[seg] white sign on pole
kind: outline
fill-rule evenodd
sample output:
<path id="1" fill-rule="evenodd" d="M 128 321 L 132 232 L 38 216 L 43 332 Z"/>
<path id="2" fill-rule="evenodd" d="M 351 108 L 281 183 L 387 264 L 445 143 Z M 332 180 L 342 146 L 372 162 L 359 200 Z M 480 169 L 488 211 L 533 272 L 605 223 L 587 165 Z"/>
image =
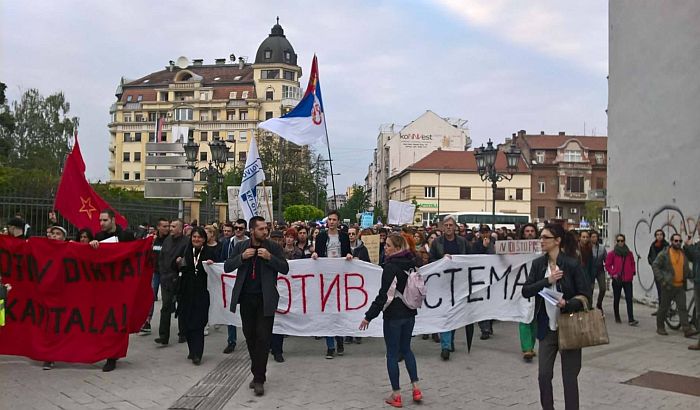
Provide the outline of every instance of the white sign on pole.
<path id="1" fill-rule="evenodd" d="M 408 203 L 392 200 L 389 201 L 388 218 L 388 224 L 393 225 L 414 224 L 415 205 Z"/>
<path id="2" fill-rule="evenodd" d="M 263 188 L 262 186 L 257 186 L 257 195 L 258 211 L 257 215 L 262 216 L 267 221 L 272 221 L 272 215 L 267 211 L 272 211 L 272 187 L 267 186 Z M 240 205 L 239 196 L 240 186 L 227 186 L 228 200 L 228 214 L 229 220 L 234 221 L 240 218 L 245 219 L 243 211 Z M 269 201 L 269 205 L 270 209 L 268 209 L 268 199 Z"/>
<path id="3" fill-rule="evenodd" d="M 436 333 L 454 329 L 479 321 L 491 319 L 531 323 L 534 312 L 534 302 L 522 297 L 521 290 L 536 255 L 456 255 L 419 268 L 425 280 L 428 291 L 424 306 L 418 311 L 414 334 Z M 280 296 L 274 327 L 274 333 L 301 336 L 382 336 L 381 315 L 373 321 L 367 331 L 359 331 L 358 326 L 378 293 L 381 284 L 382 268 L 357 260 L 347 261 L 342 258 L 319 258 L 318 260 L 306 259 L 289 261 L 290 269 L 288 275 L 279 275 L 277 285 Z M 241 325 L 240 315 L 230 313 L 230 303 L 236 272 L 223 273 L 223 264 L 204 265 L 208 275 L 208 287 L 210 298 L 209 323 Z"/>

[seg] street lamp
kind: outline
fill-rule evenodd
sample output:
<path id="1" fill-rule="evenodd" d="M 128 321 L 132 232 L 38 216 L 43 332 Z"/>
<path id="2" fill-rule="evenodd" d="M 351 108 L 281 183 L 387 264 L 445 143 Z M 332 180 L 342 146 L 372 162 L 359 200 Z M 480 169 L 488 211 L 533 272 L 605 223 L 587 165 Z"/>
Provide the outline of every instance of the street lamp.
<path id="1" fill-rule="evenodd" d="M 490 138 L 486 147 L 482 146 L 474 149 L 474 153 L 477 165 L 477 169 L 482 181 L 490 181 L 492 188 L 492 230 L 495 231 L 495 211 L 497 183 L 504 180 L 510 181 L 515 173 L 517 172 L 521 151 L 515 144 L 515 141 L 512 141 L 508 151 L 505 152 L 506 158 L 506 172 L 499 172 L 496 168 L 496 160 L 498 152 L 498 148 L 494 147 Z"/>
<path id="2" fill-rule="evenodd" d="M 193 181 L 196 174 L 202 172 L 206 174 L 207 182 L 207 201 L 206 206 L 207 212 L 210 216 L 212 190 L 211 183 L 212 178 L 216 176 L 219 187 L 219 194 L 218 198 L 221 199 L 222 195 L 222 188 L 224 176 L 223 171 L 227 163 L 228 159 L 229 150 L 226 144 L 216 135 L 213 141 L 209 142 L 211 154 L 211 158 L 205 167 L 198 168 L 198 162 L 199 145 L 194 140 L 193 135 L 189 135 L 187 143 L 183 144 L 188 168 L 192 171 Z"/>

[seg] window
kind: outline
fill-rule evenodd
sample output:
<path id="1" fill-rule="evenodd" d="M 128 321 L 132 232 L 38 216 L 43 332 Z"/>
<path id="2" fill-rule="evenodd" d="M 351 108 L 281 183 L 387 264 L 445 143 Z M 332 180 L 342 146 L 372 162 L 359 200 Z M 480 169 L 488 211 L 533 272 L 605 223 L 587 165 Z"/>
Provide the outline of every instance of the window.
<path id="1" fill-rule="evenodd" d="M 141 152 L 134 152 L 134 162 L 140 162 L 141 160 Z M 136 179 L 138 179 L 137 177 Z"/>
<path id="2" fill-rule="evenodd" d="M 265 119 L 268 120 L 272 118 L 273 118 L 273 112 L 269 111 L 268 110 L 265 114 Z"/>
<path id="3" fill-rule="evenodd" d="M 135 172 L 134 175 L 134 180 L 139 180 L 141 179 L 140 172 Z"/>
<path id="4" fill-rule="evenodd" d="M 271 59 L 272 57 L 272 50 L 270 49 L 265 49 L 264 52 L 264 59 Z"/>
<path id="5" fill-rule="evenodd" d="M 123 175 L 123 180 L 129 180 L 130 175 L 129 172 L 124 172 Z"/>
<path id="6" fill-rule="evenodd" d="M 546 184 L 544 180 L 540 180 L 538 181 L 539 193 L 541 193 L 542 194 L 546 192 Z"/>
<path id="7" fill-rule="evenodd" d="M 424 197 L 427 198 L 436 198 L 436 187 L 432 186 L 426 186 L 424 189 Z"/>
<path id="8" fill-rule="evenodd" d="M 555 210 L 555 214 L 557 219 L 561 219 L 562 217 L 562 207 L 556 207 Z"/>
<path id="9" fill-rule="evenodd" d="M 596 179 L 597 189 L 606 189 L 605 182 L 605 178 L 599 177 L 597 178 Z"/>
<path id="10" fill-rule="evenodd" d="M 207 154 L 209 154 L 205 151 L 201 152 L 200 153 L 200 161 L 207 161 Z"/>
<path id="11" fill-rule="evenodd" d="M 202 181 L 207 181 L 207 173 L 204 171 L 203 171 L 199 173 L 199 180 Z"/>
<path id="12" fill-rule="evenodd" d="M 124 122 L 132 122 L 132 117 L 131 113 L 124 113 Z"/>
<path id="13" fill-rule="evenodd" d="M 215 138 L 219 138 L 220 134 L 219 135 L 219 131 L 215 131 L 213 132 L 212 133 L 212 140 L 217 139 Z"/>
<path id="14" fill-rule="evenodd" d="M 282 99 L 289 99 L 300 100 L 301 98 L 302 92 L 301 94 L 301 89 L 302 88 L 293 86 L 283 85 L 282 88 Z"/>
<path id="15" fill-rule="evenodd" d="M 564 153 L 564 161 L 567 162 L 581 162 L 582 160 L 582 154 L 581 150 L 565 150 Z"/>
<path id="16" fill-rule="evenodd" d="M 516 191 L 516 200 L 523 200 L 523 189 L 521 188 L 517 188 Z"/>
<path id="17" fill-rule="evenodd" d="M 158 113 L 156 112 L 149 112 L 148 114 L 148 118 L 149 122 L 154 122 L 156 121 L 158 117 Z"/>
<path id="18" fill-rule="evenodd" d="M 240 110 L 240 120 L 247 120 L 248 118 L 248 111 L 246 110 Z"/>
<path id="19" fill-rule="evenodd" d="M 227 141 L 231 142 L 235 141 L 235 134 L 232 132 L 228 132 L 227 137 Z"/>
<path id="20" fill-rule="evenodd" d="M 140 102 L 143 100 L 143 95 L 138 95 L 137 97 L 137 101 Z"/>
<path id="21" fill-rule="evenodd" d="M 123 138 L 124 138 L 123 141 L 126 142 L 132 142 L 132 138 L 131 133 L 125 132 Z"/>
<path id="22" fill-rule="evenodd" d="M 596 152 L 595 155 L 595 160 L 596 164 L 604 164 L 605 162 L 605 157 L 604 153 L 600 152 Z"/>
<path id="23" fill-rule="evenodd" d="M 227 111 L 227 119 L 228 121 L 232 121 L 235 120 L 235 111 Z"/>
<path id="24" fill-rule="evenodd" d="M 243 163 L 246 161 L 247 157 L 246 152 L 244 151 L 240 151 L 238 154 L 238 158 L 239 162 Z"/>
<path id="25" fill-rule="evenodd" d="M 159 93 L 160 97 L 160 101 L 164 101 L 165 102 L 169 101 L 168 94 L 168 92 L 166 91 Z"/>
<path id="26" fill-rule="evenodd" d="M 203 131 L 201 132 L 200 133 L 200 141 L 204 142 L 208 141 L 208 132 Z"/>
<path id="27" fill-rule="evenodd" d="M 579 193 L 584 192 L 584 177 L 574 177 L 568 176 L 566 180 L 566 192 Z"/>
<path id="28" fill-rule="evenodd" d="M 123 155 L 123 162 L 130 162 L 130 152 L 124 152 Z"/>
<path id="29" fill-rule="evenodd" d="M 179 108 L 177 109 L 176 110 L 176 121 L 191 121 L 193 118 L 193 112 L 192 108 Z"/>
<path id="30" fill-rule="evenodd" d="M 291 52 L 287 50 L 285 50 L 284 53 L 284 58 L 285 62 L 290 62 L 291 60 Z"/>
<path id="31" fill-rule="evenodd" d="M 266 93 L 266 101 L 272 101 L 274 98 L 274 91 L 272 90 L 267 90 Z"/>
<path id="32" fill-rule="evenodd" d="M 136 113 L 135 116 L 135 121 L 138 122 L 143 122 L 144 120 L 144 116 L 140 113 Z"/>
<path id="33" fill-rule="evenodd" d="M 149 135 L 148 142 L 156 142 L 155 133 L 156 132 L 150 132 Z"/>
<path id="34" fill-rule="evenodd" d="M 140 132 L 136 132 L 134 135 L 134 142 L 141 142 L 142 133 Z"/>
<path id="35" fill-rule="evenodd" d="M 279 77 L 280 71 L 278 70 L 262 70 L 261 73 L 261 79 L 278 79 Z"/>
<path id="36" fill-rule="evenodd" d="M 237 97 L 237 92 L 235 91 L 229 93 L 229 99 L 235 100 Z"/>
<path id="37" fill-rule="evenodd" d="M 209 113 L 205 111 L 201 111 L 203 112 L 200 112 L 200 121 L 208 121 L 209 119 Z"/>
<path id="38" fill-rule="evenodd" d="M 536 162 L 539 164 L 543 164 L 545 161 L 545 152 L 543 151 L 536 151 Z"/>
<path id="39" fill-rule="evenodd" d="M 132 100 L 132 95 L 128 95 L 127 98 L 127 102 L 131 102 Z"/>
<path id="40" fill-rule="evenodd" d="M 212 116 L 212 121 L 218 121 L 219 112 L 215 110 L 211 112 Z"/>
<path id="41" fill-rule="evenodd" d="M 505 188 L 497 188 L 495 192 L 495 199 L 498 200 L 505 200 Z"/>
<path id="42" fill-rule="evenodd" d="M 239 140 L 242 142 L 246 142 L 247 140 L 247 131 L 241 131 L 239 134 Z"/>
<path id="43" fill-rule="evenodd" d="M 471 187 L 460 187 L 459 196 L 460 199 L 469 200 L 471 200 Z"/>
<path id="44" fill-rule="evenodd" d="M 241 97 L 243 99 L 247 99 L 248 97 L 249 92 L 247 91 L 243 91 Z"/>
<path id="45" fill-rule="evenodd" d="M 205 91 L 201 91 L 200 94 L 200 100 L 208 100 L 208 93 Z"/>
<path id="46" fill-rule="evenodd" d="M 538 206 L 537 209 L 537 218 L 540 219 L 545 219 L 546 217 L 545 207 L 543 206 Z"/>

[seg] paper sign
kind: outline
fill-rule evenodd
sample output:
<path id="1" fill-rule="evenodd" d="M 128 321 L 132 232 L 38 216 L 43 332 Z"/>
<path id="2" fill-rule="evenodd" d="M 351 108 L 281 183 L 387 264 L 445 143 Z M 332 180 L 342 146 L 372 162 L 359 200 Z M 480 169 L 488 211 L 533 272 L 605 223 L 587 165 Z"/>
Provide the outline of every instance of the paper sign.
<path id="1" fill-rule="evenodd" d="M 371 263 L 378 264 L 379 262 L 380 235 L 362 235 L 361 239 L 368 251 Z"/>
<path id="2" fill-rule="evenodd" d="M 414 220 L 415 210 L 415 205 L 408 203 L 392 200 L 389 201 L 388 220 L 388 224 L 393 225 L 413 224 Z"/>

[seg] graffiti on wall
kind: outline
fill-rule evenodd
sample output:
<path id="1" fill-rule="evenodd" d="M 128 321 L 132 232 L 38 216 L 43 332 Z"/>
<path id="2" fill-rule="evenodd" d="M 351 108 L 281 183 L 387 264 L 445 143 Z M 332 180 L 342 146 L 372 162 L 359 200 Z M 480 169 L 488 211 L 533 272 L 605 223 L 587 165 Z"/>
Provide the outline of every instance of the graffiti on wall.
<path id="1" fill-rule="evenodd" d="M 641 286 L 646 292 L 655 293 L 654 284 L 654 279 L 652 269 L 647 260 L 647 256 L 651 245 L 654 240 L 654 232 L 659 229 L 665 231 L 667 241 L 673 233 L 679 233 L 685 241 L 689 236 L 694 242 L 700 239 L 700 210 L 693 213 L 685 213 L 678 207 L 674 205 L 664 205 L 648 217 L 640 218 L 635 225 L 633 241 L 634 251 L 636 255 L 637 278 Z"/>

